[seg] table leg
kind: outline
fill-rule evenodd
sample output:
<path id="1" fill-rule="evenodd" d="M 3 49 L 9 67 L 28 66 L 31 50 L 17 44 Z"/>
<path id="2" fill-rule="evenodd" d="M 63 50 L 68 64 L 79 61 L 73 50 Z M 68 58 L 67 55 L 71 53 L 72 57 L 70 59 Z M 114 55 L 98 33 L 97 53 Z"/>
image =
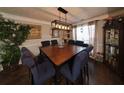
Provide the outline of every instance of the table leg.
<path id="1" fill-rule="evenodd" d="M 55 66 L 55 70 L 56 72 L 54 77 L 54 81 L 55 85 L 59 85 L 60 84 L 59 80 L 60 74 L 59 69 L 60 71 L 60 67 L 59 66 Z"/>

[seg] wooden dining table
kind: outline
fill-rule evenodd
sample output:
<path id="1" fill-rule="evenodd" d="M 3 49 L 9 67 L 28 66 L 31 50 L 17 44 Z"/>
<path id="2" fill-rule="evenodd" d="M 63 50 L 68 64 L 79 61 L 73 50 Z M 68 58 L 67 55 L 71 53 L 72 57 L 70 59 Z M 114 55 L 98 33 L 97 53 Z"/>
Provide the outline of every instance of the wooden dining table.
<path id="1" fill-rule="evenodd" d="M 66 44 L 66 45 L 61 46 L 57 45 L 53 46 L 49 46 L 40 48 L 40 50 L 50 59 L 48 60 L 52 60 L 51 61 L 54 65 L 56 72 L 54 79 L 55 81 L 54 80 L 55 84 L 57 84 L 58 86 L 59 82 L 58 79 L 59 81 L 59 75 L 60 75 L 59 71 L 61 67 L 63 64 L 68 62 L 68 60 L 72 58 L 80 52 L 84 50 L 85 49 L 87 48 L 85 47 L 79 46 Z"/>
<path id="2" fill-rule="evenodd" d="M 65 45 L 61 46 L 57 45 L 55 46 L 49 46 L 40 48 L 43 53 L 49 58 L 54 65 L 59 66 L 63 64 L 68 60 L 83 50 L 87 48 L 85 47 L 73 45 Z"/>

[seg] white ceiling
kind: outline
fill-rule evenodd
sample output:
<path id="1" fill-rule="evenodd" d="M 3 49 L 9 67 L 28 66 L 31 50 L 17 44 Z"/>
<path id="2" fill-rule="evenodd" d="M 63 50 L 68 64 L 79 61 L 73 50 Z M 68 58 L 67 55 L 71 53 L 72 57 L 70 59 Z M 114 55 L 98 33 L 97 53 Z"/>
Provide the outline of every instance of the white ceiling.
<path id="1" fill-rule="evenodd" d="M 58 19 L 59 13 L 57 10 L 57 7 L 0 7 L 0 11 L 3 12 L 12 14 L 20 16 L 27 17 L 40 20 L 49 22 L 53 20 Z M 118 6 L 118 8 L 114 8 L 110 7 L 112 8 L 102 7 L 64 7 L 64 10 L 65 8 L 68 12 L 67 17 L 67 21 L 72 23 L 76 23 L 81 21 L 84 20 L 98 16 L 105 14 L 109 12 L 114 11 L 120 9 Z M 61 14 L 62 17 L 65 17 L 63 16 L 65 15 Z"/>

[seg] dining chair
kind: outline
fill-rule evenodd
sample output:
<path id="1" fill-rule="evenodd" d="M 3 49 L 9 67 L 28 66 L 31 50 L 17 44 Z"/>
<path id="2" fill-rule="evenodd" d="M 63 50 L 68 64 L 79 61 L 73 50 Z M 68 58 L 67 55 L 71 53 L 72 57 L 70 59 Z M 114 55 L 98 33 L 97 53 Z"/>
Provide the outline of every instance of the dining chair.
<path id="1" fill-rule="evenodd" d="M 64 43 L 66 44 L 67 43 L 67 39 L 64 39 Z"/>
<path id="2" fill-rule="evenodd" d="M 49 60 L 44 60 L 44 62 L 39 62 L 41 63 L 36 62 L 36 60 L 33 60 L 35 59 L 31 56 L 31 52 L 26 48 L 24 46 L 21 50 L 21 56 L 22 64 L 28 66 L 31 71 L 32 75 L 33 79 L 32 77 L 33 81 L 33 84 L 38 85 L 46 83 L 44 82 L 46 81 L 54 76 L 55 72 L 53 65 Z"/>
<path id="3" fill-rule="evenodd" d="M 31 69 L 31 71 L 33 75 L 33 84 L 37 85 L 41 85 L 45 84 L 45 81 L 49 80 L 51 78 L 55 75 L 55 70 L 53 66 L 53 64 L 48 61 L 44 62 L 41 62 L 43 63 L 39 64 Z"/>
<path id="4" fill-rule="evenodd" d="M 79 46 L 83 46 L 84 42 L 82 41 L 77 41 L 79 40 L 75 41 L 75 45 Z"/>
<path id="5" fill-rule="evenodd" d="M 57 45 L 58 44 L 57 40 L 51 40 L 51 45 Z"/>
<path id="6" fill-rule="evenodd" d="M 84 50 L 87 51 L 89 53 L 92 51 L 93 47 L 92 45 L 88 45 L 88 47 Z"/>
<path id="7" fill-rule="evenodd" d="M 87 77 L 87 81 L 89 81 L 89 77 L 88 64 L 89 58 L 88 58 L 88 61 L 84 64 L 86 65 L 82 65 L 82 70 L 83 71 L 82 74 L 83 72 L 82 76 L 84 74 L 86 80 Z M 90 45 L 83 51 L 86 51 L 88 53 L 88 57 L 89 57 L 89 55 L 90 52 L 92 51 L 93 47 L 94 46 Z"/>
<path id="8" fill-rule="evenodd" d="M 70 40 L 69 39 L 68 44 L 75 44 L 75 41 L 74 40 Z"/>
<path id="9" fill-rule="evenodd" d="M 84 47 L 88 47 L 88 44 L 84 43 L 83 44 L 82 46 Z"/>
<path id="10" fill-rule="evenodd" d="M 40 52 L 39 55 L 41 58 L 47 57 L 46 56 L 42 50 L 41 49 L 42 47 L 40 45 L 39 50 Z"/>
<path id="11" fill-rule="evenodd" d="M 22 64 L 26 65 L 30 68 L 34 66 L 35 66 L 36 62 L 33 60 L 35 60 L 35 56 L 25 47 L 22 47 L 21 52 L 21 58 Z"/>
<path id="12" fill-rule="evenodd" d="M 84 51 L 80 52 L 80 53 L 76 55 L 72 62 L 73 62 L 72 66 L 70 67 L 68 63 L 62 66 L 60 70 L 61 74 L 68 80 L 72 82 L 74 84 L 77 82 L 75 81 L 79 79 L 78 78 L 81 76 L 82 64 L 83 66 L 86 62 L 88 57 L 88 53 L 85 51 Z"/>
<path id="13" fill-rule="evenodd" d="M 41 41 L 42 47 L 50 46 L 50 41 Z"/>

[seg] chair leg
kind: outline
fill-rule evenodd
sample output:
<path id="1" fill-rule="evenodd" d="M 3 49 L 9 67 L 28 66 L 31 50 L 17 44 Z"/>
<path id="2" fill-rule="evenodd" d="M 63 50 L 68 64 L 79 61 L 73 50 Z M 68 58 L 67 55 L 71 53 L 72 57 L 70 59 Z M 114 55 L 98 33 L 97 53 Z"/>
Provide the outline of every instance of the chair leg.
<path id="1" fill-rule="evenodd" d="M 85 65 L 83 69 L 84 71 L 84 83 L 85 85 L 87 80 L 86 79 L 87 75 L 86 71 L 86 67 Z"/>
<path id="2" fill-rule="evenodd" d="M 84 84 L 84 70 L 81 70 L 81 84 Z"/>
<path id="3" fill-rule="evenodd" d="M 89 74 L 88 65 L 87 63 L 84 67 L 84 71 L 85 75 L 84 73 L 85 77 L 85 84 L 89 84 Z"/>
<path id="4" fill-rule="evenodd" d="M 89 83 L 89 73 L 88 64 L 86 65 L 87 73 L 87 79 Z"/>

